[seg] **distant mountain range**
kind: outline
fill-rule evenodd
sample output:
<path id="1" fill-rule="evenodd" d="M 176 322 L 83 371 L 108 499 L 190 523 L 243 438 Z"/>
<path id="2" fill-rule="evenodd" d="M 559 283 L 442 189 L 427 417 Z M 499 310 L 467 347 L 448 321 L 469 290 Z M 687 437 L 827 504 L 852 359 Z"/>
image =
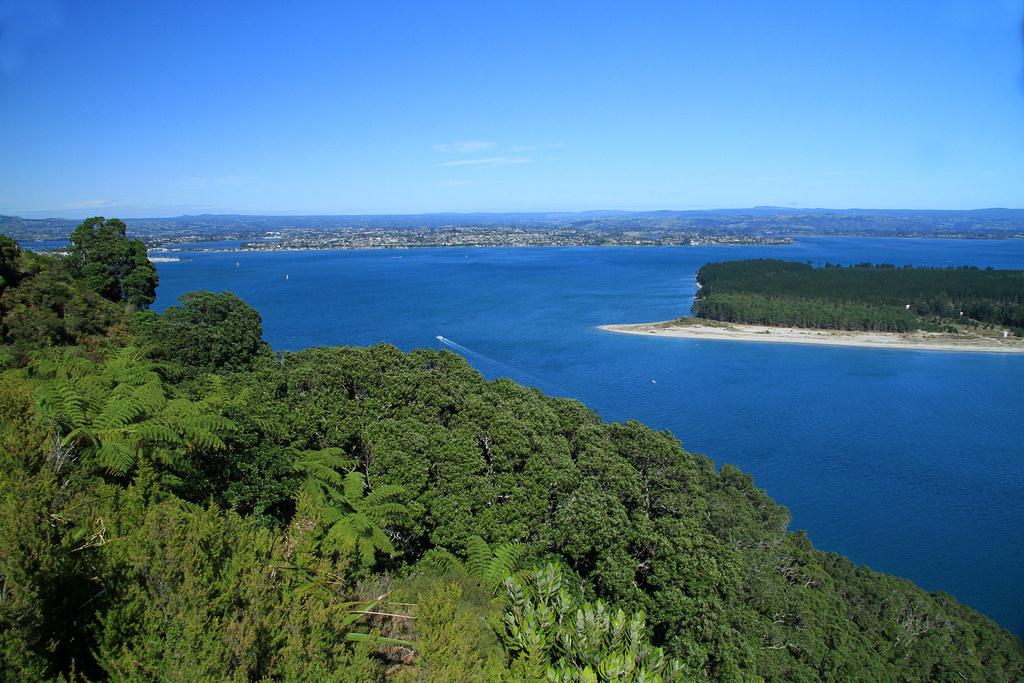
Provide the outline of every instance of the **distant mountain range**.
<path id="1" fill-rule="evenodd" d="M 1024 238 L 1024 209 L 994 208 L 971 210 L 857 209 L 801 209 L 767 206 L 753 208 L 673 211 L 610 211 L 506 213 L 439 213 L 412 215 L 340 215 L 272 216 L 225 214 L 186 215 L 162 218 L 125 218 L 131 233 L 144 239 L 182 235 L 201 236 L 211 239 L 244 238 L 263 233 L 296 230 L 330 231 L 334 230 L 378 228 L 384 230 L 451 228 L 494 228 L 532 230 L 570 229 L 574 230 L 618 232 L 669 231 L 714 235 L 728 234 L 797 237 L 803 235 L 853 235 L 982 238 Z M 27 219 L 15 216 L 0 216 L 0 231 L 20 240 L 66 239 L 79 221 L 59 218 Z"/>

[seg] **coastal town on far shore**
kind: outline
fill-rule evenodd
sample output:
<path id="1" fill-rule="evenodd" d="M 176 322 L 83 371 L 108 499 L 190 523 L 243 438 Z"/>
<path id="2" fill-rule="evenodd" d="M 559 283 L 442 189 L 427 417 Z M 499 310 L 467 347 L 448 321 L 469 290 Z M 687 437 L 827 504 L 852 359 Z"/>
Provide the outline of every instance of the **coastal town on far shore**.
<path id="1" fill-rule="evenodd" d="M 708 234 L 670 231 L 656 232 L 614 232 L 566 228 L 538 229 L 451 226 L 438 228 L 351 228 L 339 230 L 298 229 L 257 234 L 219 235 L 214 237 L 201 234 L 168 236 L 151 240 L 151 253 L 182 251 L 283 251 L 349 249 L 389 249 L 439 247 L 539 247 L 624 246 L 677 246 L 790 244 L 793 240 L 787 237 L 733 234 Z M 219 246 L 217 242 L 231 243 L 231 247 Z"/>
<path id="2" fill-rule="evenodd" d="M 125 218 L 129 232 L 155 254 L 178 251 L 286 251 L 346 249 L 394 249 L 424 247 L 539 247 L 763 245 L 780 245 L 808 236 L 844 236 L 963 239 L 1001 239 L 1024 238 L 1024 209 L 992 209 L 972 211 L 855 210 L 798 209 L 778 207 L 756 207 L 749 209 L 691 211 L 429 214 L 407 215 L 325 215 L 287 216 L 208 214 L 158 218 Z M 78 222 L 67 218 L 28 219 L 15 216 L 0 216 L 0 230 L 37 250 L 60 251 Z"/>

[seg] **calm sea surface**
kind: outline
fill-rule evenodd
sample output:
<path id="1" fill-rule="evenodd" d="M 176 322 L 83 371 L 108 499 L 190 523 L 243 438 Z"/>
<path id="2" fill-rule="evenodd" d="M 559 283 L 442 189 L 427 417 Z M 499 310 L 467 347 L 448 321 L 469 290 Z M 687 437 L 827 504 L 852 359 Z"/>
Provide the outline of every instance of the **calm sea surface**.
<path id="1" fill-rule="evenodd" d="M 1019 634 L 1024 634 L 1024 355 L 970 354 L 648 338 L 602 332 L 595 325 L 666 320 L 688 312 L 695 290 L 694 273 L 704 262 L 763 257 L 837 263 L 878 262 L 937 266 L 966 264 L 1024 269 L 1024 242 L 846 238 L 811 238 L 792 245 L 764 247 L 453 249 L 259 253 L 182 253 L 180 263 L 160 263 L 159 310 L 174 303 L 178 295 L 193 289 L 232 290 L 262 313 L 265 337 L 277 350 L 296 350 L 313 345 L 392 343 L 403 349 L 442 346 L 434 337 L 443 334 L 484 376 L 506 376 L 550 393 L 580 399 L 608 420 L 634 419 L 675 432 L 687 449 L 742 468 L 793 514 L 792 529 L 805 529 L 817 547 L 846 555 L 877 570 L 908 577 L 926 589 L 947 591 Z"/>

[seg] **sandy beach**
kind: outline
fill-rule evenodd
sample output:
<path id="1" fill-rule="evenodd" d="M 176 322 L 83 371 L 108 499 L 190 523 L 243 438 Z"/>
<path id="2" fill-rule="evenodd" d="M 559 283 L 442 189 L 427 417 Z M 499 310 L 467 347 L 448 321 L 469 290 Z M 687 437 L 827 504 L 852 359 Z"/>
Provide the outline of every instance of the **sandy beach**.
<path id="1" fill-rule="evenodd" d="M 714 321 L 694 322 L 665 321 L 651 323 L 602 325 L 598 328 L 607 331 L 627 334 L 695 339 L 741 341 L 768 343 L 810 344 L 838 346 L 955 352 L 1024 353 L 1024 339 L 1011 337 L 1004 339 L 975 335 L 921 332 L 904 333 L 863 332 L 776 327 L 719 323 Z"/>

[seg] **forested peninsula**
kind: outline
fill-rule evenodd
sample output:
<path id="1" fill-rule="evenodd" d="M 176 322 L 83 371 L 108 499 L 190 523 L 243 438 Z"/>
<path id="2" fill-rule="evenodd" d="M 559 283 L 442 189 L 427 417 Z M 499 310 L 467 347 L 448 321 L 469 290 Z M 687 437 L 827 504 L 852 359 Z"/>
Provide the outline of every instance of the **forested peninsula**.
<path id="1" fill-rule="evenodd" d="M 985 269 L 973 267 L 945 268 L 898 267 L 865 263 L 847 267 L 828 264 L 818 269 L 808 264 L 779 260 L 761 259 L 706 264 L 697 273 L 698 292 L 692 311 L 695 316 L 719 321 L 823 329 L 860 330 L 882 332 L 939 331 L 956 332 L 965 327 L 981 330 L 1006 330 L 1024 338 L 1024 271 Z"/>
<path id="2" fill-rule="evenodd" d="M 697 273 L 698 290 L 689 317 L 657 323 L 603 326 L 610 331 L 696 338 L 969 351 L 1024 352 L 1024 271 L 969 267 L 931 268 L 864 263 L 846 267 L 829 264 L 815 268 L 811 264 L 780 260 L 760 259 L 705 264 Z"/>
<path id="3" fill-rule="evenodd" d="M 608 424 L 577 401 L 553 398 L 506 380 L 486 381 L 461 358 L 447 351 L 338 347 L 277 354 L 263 342 L 259 312 L 229 293 L 193 292 L 159 315 L 150 310 L 157 274 L 119 222 L 96 218 L 78 228 L 67 256 L 36 255 L 0 237 L 0 679 L 86 681 L 574 681 L 1010 681 L 1024 679 L 1021 641 L 957 600 L 815 549 L 805 534 L 787 531 L 789 515 L 738 469 L 686 451 L 674 436 L 636 423 Z"/>

